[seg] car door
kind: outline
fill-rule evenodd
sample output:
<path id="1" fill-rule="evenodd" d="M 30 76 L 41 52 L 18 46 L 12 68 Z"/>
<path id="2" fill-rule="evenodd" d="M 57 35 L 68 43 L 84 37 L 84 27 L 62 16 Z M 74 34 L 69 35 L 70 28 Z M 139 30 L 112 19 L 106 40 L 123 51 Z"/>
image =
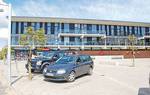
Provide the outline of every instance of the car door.
<path id="1" fill-rule="evenodd" d="M 82 73 L 82 62 L 80 57 L 77 57 L 75 65 L 75 68 L 76 76 L 80 76 Z"/>
<path id="2" fill-rule="evenodd" d="M 80 72 L 79 70 L 80 74 L 81 75 L 82 75 L 88 72 L 87 71 L 86 67 L 87 69 L 86 65 L 85 56 L 81 55 L 80 58 L 81 59 L 80 66 Z"/>
<path id="3" fill-rule="evenodd" d="M 87 57 L 84 55 L 81 56 L 82 62 L 81 61 L 82 67 L 82 74 L 86 74 L 89 68 L 88 63 Z"/>
<path id="4" fill-rule="evenodd" d="M 88 57 L 86 54 L 85 59 L 85 68 L 87 74 L 88 70 L 89 72 L 90 66 L 92 66 L 93 63 L 89 55 Z"/>

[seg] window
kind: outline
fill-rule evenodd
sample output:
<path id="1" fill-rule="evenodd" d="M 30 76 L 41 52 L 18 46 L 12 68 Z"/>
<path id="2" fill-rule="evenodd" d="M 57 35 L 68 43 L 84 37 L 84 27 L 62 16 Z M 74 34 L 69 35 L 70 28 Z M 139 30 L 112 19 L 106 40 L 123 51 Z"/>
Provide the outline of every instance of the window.
<path id="1" fill-rule="evenodd" d="M 99 25 L 96 25 L 96 30 L 99 31 Z"/>
<path id="2" fill-rule="evenodd" d="M 19 26 L 18 28 L 19 24 L 18 21 L 17 23 L 16 21 L 16 34 L 19 34 Z"/>
<path id="3" fill-rule="evenodd" d="M 127 32 L 126 31 L 126 26 L 123 26 L 124 37 L 125 35 L 126 37 Z"/>
<path id="4" fill-rule="evenodd" d="M 92 25 L 91 24 L 87 24 L 87 29 L 88 31 L 92 30 Z"/>
<path id="5" fill-rule="evenodd" d="M 75 42 L 75 37 L 69 37 L 69 41 L 71 42 Z"/>
<path id="6" fill-rule="evenodd" d="M 149 32 L 149 27 L 145 27 L 145 34 L 147 35 Z"/>
<path id="7" fill-rule="evenodd" d="M 86 62 L 91 61 L 91 60 L 90 56 L 86 56 L 82 55 L 84 56 L 80 56 L 81 62 Z"/>
<path id="8" fill-rule="evenodd" d="M 92 37 L 87 37 L 87 41 L 92 41 Z"/>
<path id="9" fill-rule="evenodd" d="M 69 30 L 74 30 L 75 29 L 75 25 L 72 23 L 70 23 L 69 26 Z"/>
<path id="10" fill-rule="evenodd" d="M 61 29 L 64 30 L 64 23 L 61 23 Z"/>
<path id="11" fill-rule="evenodd" d="M 25 33 L 24 32 L 24 24 L 25 23 L 21 22 L 21 34 Z"/>
<path id="12" fill-rule="evenodd" d="M 31 22 L 27 22 L 27 27 L 30 27 L 31 26 Z"/>
<path id="13" fill-rule="evenodd" d="M 117 36 L 117 26 L 115 24 L 114 29 L 114 35 Z"/>
<path id="14" fill-rule="evenodd" d="M 97 32 L 96 25 L 92 25 L 92 31 L 89 33 L 93 32 L 91 33 L 97 33 L 96 30 Z"/>
<path id="15" fill-rule="evenodd" d="M 40 23 L 40 28 L 44 27 L 43 26 L 43 23 L 41 21 Z"/>
<path id="16" fill-rule="evenodd" d="M 64 32 L 67 33 L 69 32 L 69 25 L 70 24 L 66 23 L 64 25 Z"/>
<path id="17" fill-rule="evenodd" d="M 127 27 L 127 35 L 131 34 L 130 33 L 130 30 L 128 25 Z"/>
<path id="18" fill-rule="evenodd" d="M 54 34 L 55 28 L 55 23 L 51 23 L 51 34 Z"/>
<path id="19" fill-rule="evenodd" d="M 64 37 L 61 37 L 61 42 L 64 42 Z"/>
<path id="20" fill-rule="evenodd" d="M 45 29 L 45 34 L 47 34 L 47 21 L 45 24 L 44 31 Z"/>
<path id="21" fill-rule="evenodd" d="M 15 34 L 16 32 L 16 22 L 12 22 L 12 34 Z"/>
<path id="22" fill-rule="evenodd" d="M 111 36 L 111 31 L 112 33 L 111 29 L 111 25 L 109 25 L 109 36 Z"/>
<path id="23" fill-rule="evenodd" d="M 108 35 L 107 30 L 107 25 L 105 25 L 105 29 L 106 35 Z"/>
<path id="24" fill-rule="evenodd" d="M 132 34 L 135 34 L 135 28 L 136 27 L 132 26 Z"/>

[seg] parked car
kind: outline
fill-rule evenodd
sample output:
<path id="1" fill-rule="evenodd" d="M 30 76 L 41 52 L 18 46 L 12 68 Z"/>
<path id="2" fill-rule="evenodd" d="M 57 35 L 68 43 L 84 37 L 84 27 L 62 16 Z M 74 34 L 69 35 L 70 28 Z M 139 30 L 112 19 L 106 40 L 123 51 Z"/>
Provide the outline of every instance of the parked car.
<path id="1" fill-rule="evenodd" d="M 56 63 L 48 66 L 48 67 L 44 69 L 43 74 L 45 79 L 48 80 L 65 81 L 72 82 L 76 79 L 75 78 L 84 74 L 88 74 L 91 75 L 93 70 L 93 62 L 90 56 L 88 55 L 67 55 L 63 57 L 56 61 Z"/>
<path id="2" fill-rule="evenodd" d="M 31 59 L 31 72 L 38 71 L 43 72 L 44 68 L 45 68 L 50 64 L 54 63 L 56 61 L 61 57 L 64 56 L 64 52 L 62 51 L 51 51 L 49 52 L 43 52 L 43 54 L 40 54 L 40 56 L 33 59 Z M 29 64 L 28 62 L 25 66 L 28 71 L 29 69 Z"/>

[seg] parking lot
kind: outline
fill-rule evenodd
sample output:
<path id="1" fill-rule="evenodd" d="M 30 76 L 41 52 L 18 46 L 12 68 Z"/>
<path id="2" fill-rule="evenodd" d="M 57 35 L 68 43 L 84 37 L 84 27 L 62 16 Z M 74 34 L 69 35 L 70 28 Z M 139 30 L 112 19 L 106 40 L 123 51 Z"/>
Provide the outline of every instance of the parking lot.
<path id="1" fill-rule="evenodd" d="M 105 95 L 139 95 L 138 92 L 142 90 L 140 89 L 149 89 L 148 79 L 150 68 L 150 63 L 149 65 L 150 59 L 137 59 L 136 61 L 136 65 L 135 67 L 123 66 L 109 65 L 97 63 L 95 63 L 95 66 L 94 71 L 92 76 L 86 75 L 78 78 L 73 82 L 71 83 L 63 82 L 45 81 L 41 73 L 35 73 L 34 72 L 32 81 L 28 80 L 28 77 L 26 71 L 24 67 L 25 62 L 18 62 L 19 65 L 17 66 L 19 74 L 16 71 L 16 66 L 14 63 L 12 66 L 13 74 L 12 72 L 12 76 L 15 80 L 15 78 L 17 74 L 20 75 L 19 79 L 15 81 L 14 82 L 12 86 L 14 86 L 13 87 L 19 95 L 100 95 L 98 94 Z"/>

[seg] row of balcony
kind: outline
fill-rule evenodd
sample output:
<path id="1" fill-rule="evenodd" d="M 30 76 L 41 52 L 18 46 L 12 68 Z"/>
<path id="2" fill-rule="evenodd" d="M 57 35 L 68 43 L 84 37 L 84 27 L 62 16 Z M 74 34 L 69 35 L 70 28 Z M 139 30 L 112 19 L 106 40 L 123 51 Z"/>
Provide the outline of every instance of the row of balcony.
<path id="1" fill-rule="evenodd" d="M 57 43 L 53 42 L 55 43 L 47 43 L 47 45 L 106 45 L 110 46 L 117 45 L 126 46 L 127 45 L 131 45 L 129 42 L 128 44 L 124 42 L 125 43 L 121 42 L 123 43 L 119 43 L 115 42 L 117 43 L 113 43 L 105 42 L 107 43 L 103 42 L 59 42 L 61 43 L 55 42 Z M 150 46 L 150 42 L 148 42 L 142 43 L 138 42 L 133 45 L 142 46 Z"/>
<path id="2" fill-rule="evenodd" d="M 63 33 L 76 34 L 105 34 L 105 32 L 103 31 L 91 31 L 85 30 L 87 31 L 81 30 L 76 30 L 78 31 L 74 30 L 69 30 L 67 31 L 63 30 L 60 32 L 58 33 Z"/>

